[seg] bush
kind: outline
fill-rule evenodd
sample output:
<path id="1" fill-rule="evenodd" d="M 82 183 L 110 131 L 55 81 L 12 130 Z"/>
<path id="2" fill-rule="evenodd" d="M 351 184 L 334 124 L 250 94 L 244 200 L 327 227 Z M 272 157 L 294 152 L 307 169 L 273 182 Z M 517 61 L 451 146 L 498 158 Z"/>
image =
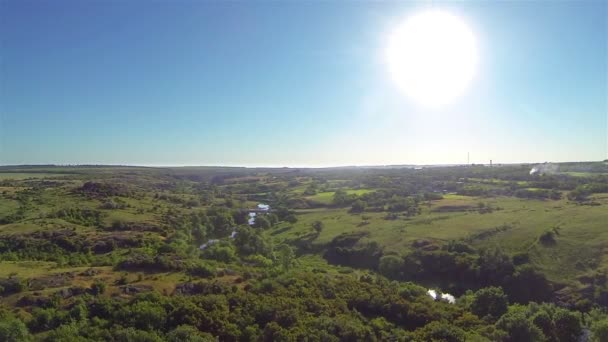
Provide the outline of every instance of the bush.
<path id="1" fill-rule="evenodd" d="M 25 285 L 18 278 L 12 277 L 13 278 L 0 279 L 0 295 L 8 295 L 21 292 L 25 289 Z"/>
<path id="2" fill-rule="evenodd" d="M 543 245 L 552 245 L 556 243 L 555 236 L 555 232 L 551 230 L 547 231 L 546 231 L 540 235 L 539 240 Z"/>
<path id="3" fill-rule="evenodd" d="M 227 245 L 219 243 L 221 244 L 215 244 L 208 247 L 204 250 L 202 254 L 204 258 L 215 260 L 227 263 L 236 260 L 236 256 L 235 249 L 232 245 L 228 244 Z"/>
<path id="4" fill-rule="evenodd" d="M 5 341 L 24 342 L 31 341 L 31 336 L 25 324 L 20 320 L 16 318 L 12 317 L 0 317 L 0 341 Z"/>
<path id="5" fill-rule="evenodd" d="M 316 232 L 320 234 L 322 231 L 324 227 L 324 225 L 322 221 L 321 221 L 318 220 L 314 222 L 313 221 L 312 226 L 315 231 Z"/>
<path id="6" fill-rule="evenodd" d="M 188 268 L 187 273 L 192 276 L 207 278 L 208 277 L 213 277 L 215 274 L 215 270 L 209 266 L 203 263 L 197 263 L 193 265 L 192 265 Z"/>
<path id="7" fill-rule="evenodd" d="M 513 259 L 513 264 L 517 266 L 520 265 L 525 264 L 529 262 L 529 254 L 526 252 L 522 252 L 514 255 L 512 259 Z"/>
<path id="8" fill-rule="evenodd" d="M 91 286 L 91 292 L 93 295 L 97 295 L 102 294 L 105 292 L 106 288 L 106 284 L 103 282 L 99 280 L 96 280 Z"/>
<path id="9" fill-rule="evenodd" d="M 143 330 L 159 330 L 164 328 L 166 323 L 167 315 L 163 307 L 159 304 L 144 300 L 142 301 L 138 301 L 129 306 L 123 307 L 120 310 L 117 314 L 117 318 L 131 326 Z"/>
<path id="10" fill-rule="evenodd" d="M 356 200 L 352 205 L 350 211 L 352 213 L 359 213 L 364 212 L 366 207 L 366 203 L 364 201 L 360 200 Z"/>

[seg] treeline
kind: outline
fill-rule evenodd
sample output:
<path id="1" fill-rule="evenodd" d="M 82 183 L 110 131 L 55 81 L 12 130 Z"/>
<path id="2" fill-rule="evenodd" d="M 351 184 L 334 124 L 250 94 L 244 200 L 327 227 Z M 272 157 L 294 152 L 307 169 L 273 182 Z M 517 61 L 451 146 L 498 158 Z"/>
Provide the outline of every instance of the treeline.
<path id="1" fill-rule="evenodd" d="M 545 276 L 526 263 L 528 259 L 521 256 L 513 258 L 496 249 L 477 250 L 465 243 L 455 241 L 440 247 L 425 240 L 414 242 L 415 251 L 402 257 L 393 253 L 387 254 L 373 241 L 367 242 L 363 239 L 367 233 L 345 233 L 336 237 L 328 244 L 324 256 L 330 263 L 359 268 L 376 270 L 391 279 L 403 281 L 410 281 L 437 286 L 451 293 L 459 295 L 470 289 L 477 289 L 489 286 L 502 286 L 513 301 L 520 303 L 550 301 L 553 297 L 553 288 Z"/>

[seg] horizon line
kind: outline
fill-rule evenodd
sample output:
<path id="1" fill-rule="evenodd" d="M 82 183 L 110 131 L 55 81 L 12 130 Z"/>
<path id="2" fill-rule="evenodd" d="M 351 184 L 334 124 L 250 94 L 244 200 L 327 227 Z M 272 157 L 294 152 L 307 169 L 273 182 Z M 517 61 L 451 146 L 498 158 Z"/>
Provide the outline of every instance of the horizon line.
<path id="1" fill-rule="evenodd" d="M 264 165 L 208 164 L 149 164 L 125 164 L 81 163 L 51 163 L 29 164 L 0 164 L 0 167 L 38 167 L 36 166 L 59 167 L 130 167 L 163 168 L 177 168 L 198 167 L 221 168 L 242 168 L 279 169 L 283 168 L 294 169 L 302 168 L 311 169 L 338 168 L 376 168 L 399 167 L 429 167 L 452 166 L 485 165 L 518 165 L 537 164 L 552 163 L 556 164 L 565 163 L 579 163 L 606 162 L 608 159 L 603 160 L 583 161 L 558 161 L 528 162 L 482 163 L 437 163 L 415 164 L 354 164 L 348 165 L 344 164 L 324 165 Z"/>

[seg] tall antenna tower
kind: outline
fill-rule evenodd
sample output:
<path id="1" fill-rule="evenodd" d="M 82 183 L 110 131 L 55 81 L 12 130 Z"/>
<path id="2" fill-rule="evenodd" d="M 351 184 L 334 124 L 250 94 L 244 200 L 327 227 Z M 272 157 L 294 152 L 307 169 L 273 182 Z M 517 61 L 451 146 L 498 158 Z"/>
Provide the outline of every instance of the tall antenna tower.
<path id="1" fill-rule="evenodd" d="M 470 165 L 470 154 L 471 153 L 467 152 L 467 165 Z"/>

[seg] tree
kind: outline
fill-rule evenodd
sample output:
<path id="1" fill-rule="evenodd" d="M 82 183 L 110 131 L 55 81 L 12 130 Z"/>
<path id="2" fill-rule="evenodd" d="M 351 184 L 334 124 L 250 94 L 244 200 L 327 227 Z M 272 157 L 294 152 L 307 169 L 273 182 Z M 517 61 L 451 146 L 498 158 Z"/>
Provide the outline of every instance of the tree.
<path id="1" fill-rule="evenodd" d="M 227 263 L 236 260 L 236 255 L 234 246 L 230 244 L 218 243 L 220 244 L 213 244 L 205 249 L 202 254 L 205 258 L 221 261 Z"/>
<path id="2" fill-rule="evenodd" d="M 257 228 L 266 229 L 270 228 L 272 225 L 271 221 L 265 216 L 267 215 L 260 215 L 258 214 L 255 218 L 254 222 L 253 227 Z"/>
<path id="3" fill-rule="evenodd" d="M 570 191 L 567 196 L 568 200 L 579 202 L 583 202 L 587 200 L 590 193 L 589 192 L 586 187 L 582 186 L 578 186 L 575 190 Z"/>
<path id="4" fill-rule="evenodd" d="M 359 199 L 360 200 L 356 200 L 352 205 L 350 212 L 355 213 L 360 213 L 364 211 L 366 207 L 366 203 L 363 201 Z"/>
<path id="5" fill-rule="evenodd" d="M 151 332 L 139 330 L 130 327 L 125 329 L 118 329 L 112 332 L 114 336 L 114 341 L 119 342 L 163 342 L 164 340 L 154 332 Z"/>
<path id="6" fill-rule="evenodd" d="M 604 319 L 593 323 L 591 326 L 592 337 L 592 341 L 597 342 L 601 342 L 608 341 L 608 319 Z"/>
<path id="7" fill-rule="evenodd" d="M 53 329 L 60 325 L 62 320 L 55 308 L 49 308 L 45 309 L 37 308 L 32 311 L 33 317 L 28 323 L 29 327 L 32 332 L 38 332 Z"/>
<path id="8" fill-rule="evenodd" d="M 433 321 L 423 327 L 423 328 L 416 330 L 417 341 L 432 341 L 455 342 L 463 342 L 467 340 L 465 332 L 461 329 L 448 323 L 436 321 Z"/>
<path id="9" fill-rule="evenodd" d="M 84 302 L 85 301 L 80 300 L 70 309 L 69 313 L 69 317 L 73 320 L 77 322 L 86 320 L 88 316 L 88 310 Z"/>
<path id="10" fill-rule="evenodd" d="M 334 194 L 332 201 L 333 205 L 338 206 L 343 206 L 347 205 L 349 201 L 348 195 L 345 190 L 339 189 Z"/>
<path id="11" fill-rule="evenodd" d="M 549 300 L 553 291 L 552 286 L 546 278 L 544 274 L 537 271 L 531 265 L 525 264 L 526 265 L 519 266 L 511 279 L 506 282 L 505 288 L 510 298 L 513 302 L 524 303 L 531 301 L 536 301 L 540 302 Z"/>
<path id="12" fill-rule="evenodd" d="M 289 269 L 293 266 L 295 259 L 295 255 L 293 250 L 289 245 L 283 244 L 277 248 L 276 257 L 277 255 L 277 260 L 281 266 L 284 271 L 288 270 Z"/>
<path id="13" fill-rule="evenodd" d="M 549 314 L 546 310 L 543 309 L 538 312 L 532 317 L 532 321 L 537 327 L 541 329 L 544 335 L 551 341 L 555 341 L 555 325 L 552 319 Z"/>
<path id="14" fill-rule="evenodd" d="M 470 308 L 473 313 L 480 317 L 490 316 L 495 319 L 497 319 L 507 311 L 508 305 L 507 297 L 501 288 L 497 287 L 489 287 L 478 290 L 475 294 Z"/>
<path id="15" fill-rule="evenodd" d="M 401 271 L 403 267 L 403 259 L 396 255 L 386 255 L 381 258 L 379 262 L 379 270 L 381 274 L 389 278 L 394 279 L 400 279 L 401 275 Z"/>
<path id="16" fill-rule="evenodd" d="M 482 250 L 477 262 L 479 266 L 479 281 L 481 286 L 488 286 L 502 284 L 511 277 L 514 271 L 514 267 L 511 258 L 501 250 L 498 248 L 491 248 Z"/>
<path id="17" fill-rule="evenodd" d="M 167 342 L 212 342 L 217 340 L 213 336 L 207 333 L 200 332 L 199 330 L 194 327 L 190 325 L 181 325 L 176 328 L 167 334 Z"/>
<path id="18" fill-rule="evenodd" d="M 272 252 L 271 244 L 256 230 L 249 227 L 244 226 L 238 228 L 236 237 L 234 239 L 234 244 L 236 248 L 238 253 L 242 256 L 246 256 L 254 254 L 259 254 L 265 256 L 271 256 L 271 250 Z"/>
<path id="19" fill-rule="evenodd" d="M 567 310 L 562 308 L 558 308 L 554 315 L 554 321 L 556 334 L 557 338 L 561 341 L 576 341 L 582 332 L 582 327 L 579 316 L 578 314 Z"/>
<path id="20" fill-rule="evenodd" d="M 496 327 L 506 332 L 507 334 L 503 340 L 505 342 L 519 342 L 523 341 L 534 342 L 539 342 L 544 341 L 544 336 L 541 330 L 526 318 L 525 313 L 521 310 L 516 309 L 505 314 L 496 322 Z"/>
<path id="21" fill-rule="evenodd" d="M 296 223 L 298 220 L 296 215 L 294 214 L 296 213 L 290 213 L 284 217 L 284 220 L 290 223 Z"/>
<path id="22" fill-rule="evenodd" d="M 0 341 L 13 342 L 23 342 L 31 340 L 31 336 L 25 324 L 20 320 L 16 318 L 12 317 L 0 317 Z"/>
<path id="23" fill-rule="evenodd" d="M 319 234 L 321 233 L 324 227 L 324 225 L 322 221 L 316 220 L 318 221 L 313 222 L 312 225 L 313 229 Z"/>
<path id="24" fill-rule="evenodd" d="M 164 328 L 167 315 L 163 307 L 159 304 L 144 300 L 136 302 L 128 307 L 124 307 L 119 314 L 119 317 L 130 325 L 142 330 L 155 330 Z"/>
<path id="25" fill-rule="evenodd" d="M 80 326 L 74 322 L 70 324 L 65 324 L 60 326 L 56 329 L 50 332 L 46 340 L 44 341 L 53 342 L 86 342 L 91 340 L 80 335 Z"/>
<path id="26" fill-rule="evenodd" d="M 94 295 L 104 294 L 106 288 L 106 284 L 102 281 L 100 280 L 96 280 L 91 286 L 91 293 Z"/>
<path id="27" fill-rule="evenodd" d="M 304 189 L 303 195 L 308 196 L 315 195 L 317 192 L 317 187 L 316 183 L 312 182 L 314 183 L 310 183 L 305 190 Z"/>

